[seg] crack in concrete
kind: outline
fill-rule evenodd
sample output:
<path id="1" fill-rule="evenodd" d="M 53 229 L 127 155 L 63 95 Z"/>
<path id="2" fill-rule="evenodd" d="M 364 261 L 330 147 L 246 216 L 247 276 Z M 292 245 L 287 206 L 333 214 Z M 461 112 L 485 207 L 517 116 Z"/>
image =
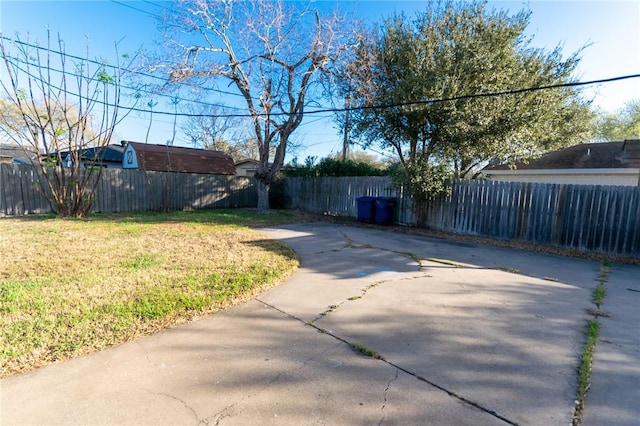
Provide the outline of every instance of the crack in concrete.
<path id="1" fill-rule="evenodd" d="M 230 417 L 231 416 L 220 415 L 215 419 L 215 423 L 212 424 L 212 426 L 219 426 L 219 425 L 223 418 Z"/>
<path id="2" fill-rule="evenodd" d="M 420 381 L 425 383 L 431 386 L 464 403 L 480 410 L 512 426 L 519 426 L 519 424 L 501 415 L 497 412 L 481 405 L 465 397 L 447 389 L 446 388 L 431 381 L 390 361 L 383 359 L 384 362 L 413 377 Z"/>
<path id="3" fill-rule="evenodd" d="M 400 370 L 414 378 L 431 386 L 464 403 L 482 411 L 512 426 L 519 426 L 517 422 L 512 421 L 496 412 L 443 387 L 423 377 L 392 362 L 387 360 L 383 357 L 378 355 L 374 358 L 383 361 L 396 369 L 396 378 L 389 382 L 385 391 L 385 402 L 380 410 L 383 410 L 386 405 L 386 393 L 388 390 L 391 382 L 397 379 Z M 344 301 L 332 306 L 317 317 L 310 321 L 306 321 L 275 306 L 256 298 L 256 300 L 273 309 L 291 318 L 317 330 L 319 332 L 328 335 L 341 342 L 346 344 L 352 348 L 356 348 L 357 345 L 339 336 L 335 335 L 332 331 L 324 329 L 316 325 L 315 322 L 332 312 L 346 302 Z M 347 248 L 367 248 L 376 249 L 393 253 L 415 260 L 418 264 L 418 271 L 422 270 L 423 266 L 421 258 L 412 253 L 402 252 L 373 246 L 369 244 L 365 244 L 359 245 L 345 233 L 341 232 L 346 241 L 345 247 L 332 251 L 340 251 Z M 382 280 L 371 284 L 367 286 L 362 290 L 361 295 L 348 298 L 347 301 L 351 301 L 362 298 L 372 288 L 393 280 Z M 425 276 L 410 277 L 402 278 L 404 280 L 418 279 Z M 379 424 L 384 421 L 384 416 L 383 418 Z"/>
<path id="4" fill-rule="evenodd" d="M 340 307 L 347 302 L 354 301 L 363 298 L 367 293 L 371 289 L 380 285 L 393 281 L 401 281 L 412 280 L 432 276 L 425 274 L 424 275 L 408 277 L 392 280 L 385 280 L 377 281 L 373 283 L 368 285 L 361 290 L 361 294 L 357 296 L 352 296 L 341 302 L 330 306 L 328 309 L 322 312 L 316 317 L 309 321 L 310 323 L 314 323 L 322 318 L 335 311 Z"/>
<path id="5" fill-rule="evenodd" d="M 595 340 L 591 346 L 590 341 L 588 332 L 581 351 L 579 364 L 577 368 L 578 384 L 576 392 L 577 393 L 572 420 L 572 426 L 581 426 L 585 410 L 585 402 L 591 386 L 591 378 L 593 363 L 593 358 L 599 341 L 604 341 L 599 337 L 600 318 L 610 318 L 609 314 L 601 310 L 601 305 L 607 295 L 606 290 L 611 269 L 611 265 L 603 261 L 595 281 L 599 283 L 592 293 L 591 301 L 596 307 L 595 309 L 591 308 L 586 310 L 587 314 L 593 318 L 587 322 L 594 321 L 597 325 L 595 333 Z"/>
<path id="6" fill-rule="evenodd" d="M 208 420 L 212 418 L 215 419 L 215 423 L 212 424 L 212 426 L 219 426 L 220 422 L 225 418 L 233 417 L 231 414 L 225 414 L 226 412 L 252 398 L 258 395 L 271 387 L 272 384 L 279 380 L 284 373 L 280 373 L 267 382 L 265 386 L 253 393 L 248 395 L 244 395 L 240 400 L 234 402 L 225 407 L 204 421 L 208 425 Z M 302 361 L 302 365 L 301 365 L 295 370 L 299 370 L 305 367 L 315 356 L 312 356 L 307 359 Z M 271 306 L 263 302 L 261 302 L 268 306 Z"/>
<path id="7" fill-rule="evenodd" d="M 233 416 L 230 414 L 224 414 L 228 411 L 240 404 L 244 402 L 248 397 L 244 397 L 239 401 L 237 401 L 232 404 L 229 405 L 214 415 L 215 421 L 214 426 L 218 426 L 224 418 L 230 418 Z"/>
<path id="8" fill-rule="evenodd" d="M 388 360 L 381 356 L 375 358 L 413 377 L 418 380 L 431 386 L 464 403 L 482 411 L 512 426 L 519 426 L 519 424 L 509 419 L 495 411 L 481 405 L 481 404 L 471 400 L 421 376 L 416 373 L 409 370 Z M 334 334 L 330 331 L 319 327 L 311 322 L 306 321 L 275 306 L 256 298 L 260 302 L 266 306 L 280 313 L 305 325 L 313 328 L 319 332 L 327 335 L 353 348 L 357 347 L 357 344 L 351 342 L 344 338 Z"/>
<path id="9" fill-rule="evenodd" d="M 346 233 L 342 232 L 341 233 L 344 238 L 346 242 L 344 246 L 343 246 L 341 250 L 347 248 L 377 248 L 369 244 L 356 244 L 354 240 L 347 235 Z"/>
<path id="10" fill-rule="evenodd" d="M 626 348 L 626 346 L 615 342 L 610 340 L 602 339 L 599 340 L 602 342 L 608 344 L 610 344 L 619 348 Z"/>
<path id="11" fill-rule="evenodd" d="M 370 244 L 358 244 L 344 232 L 341 233 L 346 241 L 345 246 L 341 249 L 350 248 L 358 249 L 362 248 L 375 249 L 392 253 L 414 260 L 418 264 L 418 268 L 422 268 L 422 260 L 417 254 L 413 253 L 394 250 L 381 247 L 374 246 Z"/>
<path id="12" fill-rule="evenodd" d="M 332 305 L 326 310 L 322 312 L 316 317 L 309 322 L 313 323 L 317 321 L 332 312 L 339 308 L 346 301 L 344 301 L 337 304 Z"/>
<path id="13" fill-rule="evenodd" d="M 244 396 L 238 401 L 232 403 L 228 405 L 221 410 L 216 413 L 212 416 L 206 419 L 205 420 L 206 424 L 210 424 L 208 422 L 209 419 L 215 419 L 215 423 L 213 423 L 213 426 L 218 426 L 223 419 L 229 417 L 233 416 L 230 414 L 224 414 L 228 411 L 240 404 L 244 402 L 246 399 L 256 395 L 257 393 L 253 394 L 255 395 Z"/>
<path id="14" fill-rule="evenodd" d="M 195 410 L 185 401 L 173 395 L 160 392 L 156 392 L 150 389 L 146 388 L 140 388 L 154 395 L 166 397 L 176 401 L 180 403 L 187 409 L 191 412 L 193 416 L 199 423 L 199 425 L 207 425 L 209 424 L 207 419 L 201 419 Z"/>
<path id="15" fill-rule="evenodd" d="M 395 371 L 395 376 L 394 378 L 389 380 L 385 389 L 384 390 L 383 395 L 384 399 L 383 404 L 380 410 L 381 410 L 382 417 L 377 426 L 381 426 L 384 422 L 386 418 L 386 416 L 384 412 L 387 402 L 387 394 L 390 388 L 392 383 L 398 379 L 399 375 L 399 371 L 397 368 Z"/>

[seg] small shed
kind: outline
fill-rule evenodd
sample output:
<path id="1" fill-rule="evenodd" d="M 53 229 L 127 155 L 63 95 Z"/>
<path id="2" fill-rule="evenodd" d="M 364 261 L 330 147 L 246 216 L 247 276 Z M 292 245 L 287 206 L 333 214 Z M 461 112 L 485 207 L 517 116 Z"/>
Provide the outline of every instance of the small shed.
<path id="1" fill-rule="evenodd" d="M 160 145 L 123 141 L 122 145 L 126 145 L 122 165 L 123 169 L 137 169 L 149 171 L 157 171 L 204 174 L 235 175 L 236 169 L 232 158 L 224 152 L 183 147 Z"/>

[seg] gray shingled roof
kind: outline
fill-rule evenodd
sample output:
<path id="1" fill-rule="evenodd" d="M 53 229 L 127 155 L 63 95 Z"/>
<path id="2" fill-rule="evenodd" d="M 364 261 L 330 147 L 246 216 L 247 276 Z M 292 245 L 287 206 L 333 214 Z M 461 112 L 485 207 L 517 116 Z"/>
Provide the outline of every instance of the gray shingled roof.
<path id="1" fill-rule="evenodd" d="M 527 163 L 517 162 L 514 169 L 529 170 L 570 169 L 595 169 L 618 168 L 640 168 L 640 139 L 621 142 L 589 143 L 576 145 L 548 153 L 536 159 L 532 159 Z M 509 166 L 505 164 L 484 167 L 483 171 L 502 170 L 510 170 Z"/>
<path id="2" fill-rule="evenodd" d="M 0 161 L 5 161 L 9 162 L 13 161 L 25 163 L 30 163 L 33 158 L 34 160 L 37 156 L 31 147 L 27 146 L 22 146 L 14 144 L 10 144 L 0 143 Z"/>

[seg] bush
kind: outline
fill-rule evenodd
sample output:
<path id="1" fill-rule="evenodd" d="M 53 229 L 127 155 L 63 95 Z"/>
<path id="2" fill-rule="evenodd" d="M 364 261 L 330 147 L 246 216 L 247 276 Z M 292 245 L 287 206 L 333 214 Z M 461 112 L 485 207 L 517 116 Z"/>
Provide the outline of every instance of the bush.
<path id="1" fill-rule="evenodd" d="M 280 179 L 271 184 L 269 192 L 269 204 L 270 208 L 275 209 L 286 209 L 290 204 L 290 197 L 286 195 L 285 190 L 284 179 Z"/>
<path id="2" fill-rule="evenodd" d="M 388 175 L 385 169 L 381 169 L 365 162 L 359 162 L 351 160 L 344 161 L 328 157 L 322 159 L 317 165 L 309 164 L 312 162 L 306 161 L 304 165 L 295 166 L 290 166 L 283 169 L 283 174 L 288 177 L 331 177 L 354 176 L 383 176 Z"/>

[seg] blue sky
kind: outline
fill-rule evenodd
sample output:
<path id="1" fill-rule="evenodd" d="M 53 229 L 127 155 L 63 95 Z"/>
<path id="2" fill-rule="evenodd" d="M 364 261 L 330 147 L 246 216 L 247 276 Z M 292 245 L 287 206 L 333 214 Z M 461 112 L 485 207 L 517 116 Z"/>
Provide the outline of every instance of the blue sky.
<path id="1" fill-rule="evenodd" d="M 640 1 L 564 1 L 491 1 L 490 6 L 506 9 L 513 13 L 527 6 L 533 12 L 528 33 L 534 37 L 532 45 L 551 49 L 560 43 L 566 55 L 590 43 L 583 53 L 578 75 L 581 80 L 592 80 L 640 73 Z M 44 41 L 47 27 L 65 41 L 67 53 L 82 56 L 88 43 L 92 57 L 115 58 L 115 42 L 119 53 L 134 53 L 138 48 L 153 49 L 158 38 L 154 15 L 159 15 L 167 4 L 160 1 L 101 0 L 87 1 L 12 1 L 0 0 L 0 28 L 4 36 L 12 38 L 17 31 L 24 40 L 28 34 L 30 39 Z M 314 116 L 305 120 L 297 132 L 296 140 L 304 146 L 294 153 L 301 160 L 310 155 L 321 157 L 341 151 L 342 139 L 331 119 Z M 329 7 L 338 2 L 343 10 L 352 10 L 367 22 L 377 22 L 397 11 L 404 11 L 409 15 L 424 8 L 424 1 L 379 1 L 335 2 L 321 1 L 321 7 Z M 640 99 L 640 78 L 589 87 L 585 92 L 586 97 L 593 99 L 595 105 L 607 111 L 615 111 L 630 99 Z M 149 114 L 133 113 L 116 129 L 116 138 L 144 142 L 149 122 Z M 149 139 L 149 143 L 164 143 L 171 138 L 171 118 L 155 116 Z M 173 110 L 167 102 L 160 99 L 155 109 Z M 178 133 L 176 144 L 187 145 L 188 141 Z M 288 155 L 287 162 L 294 156 Z M 141 106 L 146 107 L 146 99 Z"/>

